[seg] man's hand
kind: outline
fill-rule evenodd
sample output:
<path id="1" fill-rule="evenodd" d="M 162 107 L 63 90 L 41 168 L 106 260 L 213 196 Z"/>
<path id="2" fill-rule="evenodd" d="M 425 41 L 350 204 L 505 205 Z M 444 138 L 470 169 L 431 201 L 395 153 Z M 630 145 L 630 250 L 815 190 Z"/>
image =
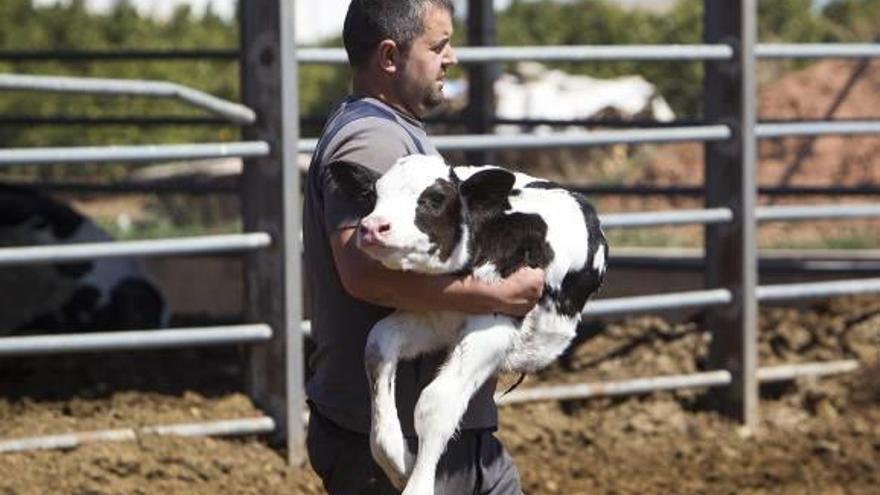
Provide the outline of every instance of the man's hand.
<path id="1" fill-rule="evenodd" d="M 497 287 L 501 305 L 501 313 L 519 317 L 524 316 L 536 305 L 542 296 L 544 288 L 545 278 L 544 270 L 539 268 L 524 267 L 502 280 Z"/>

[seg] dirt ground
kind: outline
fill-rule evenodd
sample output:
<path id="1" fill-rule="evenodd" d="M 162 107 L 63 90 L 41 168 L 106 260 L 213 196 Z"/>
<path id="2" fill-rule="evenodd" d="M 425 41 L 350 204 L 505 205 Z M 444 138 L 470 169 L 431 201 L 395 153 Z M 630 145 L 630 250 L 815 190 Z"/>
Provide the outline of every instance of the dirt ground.
<path id="1" fill-rule="evenodd" d="M 852 358 L 865 363 L 860 371 L 838 377 L 789 383 L 762 390 L 761 427 L 750 432 L 707 410 L 703 391 L 695 390 L 622 398 L 512 405 L 502 408 L 501 437 L 517 461 L 527 494 L 875 494 L 880 483 L 880 380 L 876 364 L 880 351 L 880 297 L 835 299 L 805 308 L 770 308 L 761 312 L 760 365 Z M 0 438 L 121 427 L 255 416 L 260 414 L 243 393 L 238 356 L 231 349 L 2 361 L 0 373 Z M 283 453 L 259 439 L 177 439 L 146 436 L 131 442 L 86 445 L 72 450 L 0 454 L 0 495 L 60 494 L 319 494 L 321 485 L 309 469 L 286 468 Z M 591 325 L 583 340 L 556 366 L 526 380 L 522 387 L 700 371 L 709 339 L 698 321 L 672 325 L 655 317 L 641 317 L 617 323 Z"/>

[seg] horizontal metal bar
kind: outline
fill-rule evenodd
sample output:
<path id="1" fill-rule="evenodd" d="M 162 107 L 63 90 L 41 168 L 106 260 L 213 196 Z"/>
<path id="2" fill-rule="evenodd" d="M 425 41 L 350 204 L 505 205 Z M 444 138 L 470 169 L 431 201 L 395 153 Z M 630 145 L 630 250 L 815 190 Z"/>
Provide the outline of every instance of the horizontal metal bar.
<path id="1" fill-rule="evenodd" d="M 622 129 L 559 133 L 540 135 L 531 134 L 445 135 L 435 136 L 432 140 L 439 150 L 469 150 L 526 149 L 556 147 L 579 147 L 631 143 L 655 143 L 689 141 L 717 141 L 730 139 L 732 134 L 728 126 L 717 124 L 690 126 Z M 756 137 L 766 139 L 788 137 L 844 134 L 851 135 L 880 134 L 880 120 L 875 121 L 818 121 L 796 122 L 768 122 L 756 124 Z M 311 138 L 300 139 L 300 152 L 311 153 L 316 148 L 317 139 Z"/>
<path id="2" fill-rule="evenodd" d="M 857 218 L 870 217 L 880 217 L 880 204 L 830 204 L 828 205 L 788 206 L 767 206 L 757 208 L 756 215 L 757 220 L 763 222 L 778 221 L 822 219 Z"/>
<path id="3" fill-rule="evenodd" d="M 250 418 L 194 423 L 185 423 L 165 425 L 150 426 L 142 429 L 143 433 L 150 435 L 193 437 L 208 436 L 253 435 L 272 433 L 275 429 L 275 422 L 271 417 L 266 416 L 257 418 Z"/>
<path id="4" fill-rule="evenodd" d="M 42 76 L 11 74 L 0 74 L 0 90 L 32 91 L 127 96 L 164 97 L 177 98 L 194 106 L 221 116 L 233 122 L 241 124 L 253 124 L 256 120 L 255 111 L 241 104 L 227 101 L 209 94 L 179 84 L 161 81 L 110 79 L 52 76 Z"/>
<path id="5" fill-rule="evenodd" d="M 627 380 L 529 388 L 516 390 L 508 394 L 496 397 L 496 402 L 500 405 L 505 405 L 535 401 L 584 399 L 600 397 L 628 395 L 681 389 L 725 386 L 731 384 L 731 374 L 725 370 L 712 371 L 680 375 L 671 375 Z M 818 363 L 809 363 L 760 368 L 757 372 L 759 382 L 766 383 L 784 381 L 807 376 L 825 376 L 853 371 L 859 367 L 858 361 L 847 360 Z"/>
<path id="6" fill-rule="evenodd" d="M 761 274 L 780 273 L 818 273 L 841 272 L 848 273 L 847 277 L 854 277 L 856 273 L 868 273 L 875 274 L 880 272 L 880 250 L 759 250 L 759 269 Z M 704 269 L 705 264 L 703 249 L 670 248 L 650 249 L 618 247 L 614 248 L 614 256 L 609 259 L 609 270 L 626 269 L 646 269 L 651 270 L 696 272 Z"/>
<path id="7" fill-rule="evenodd" d="M 460 63 L 513 62 L 524 60 L 547 61 L 694 61 L 729 60 L 733 58 L 733 50 L 729 45 L 709 44 L 675 44 L 671 45 L 642 45 L 536 46 L 498 47 L 456 47 L 456 54 Z M 790 44 L 773 43 L 756 45 L 756 57 L 763 59 L 786 58 L 863 58 L 880 56 L 880 44 L 855 43 L 805 44 Z M 346 64 L 347 60 L 344 50 L 335 48 L 305 48 L 297 51 L 301 63 Z"/>
<path id="8" fill-rule="evenodd" d="M 880 134 L 880 120 L 875 121 L 816 121 L 773 123 L 757 123 L 756 128 L 756 137 L 765 139 L 787 137 L 848 134 L 846 135 Z"/>
<path id="9" fill-rule="evenodd" d="M 0 337 L 0 357 L 95 352 L 138 350 L 204 346 L 213 346 L 252 343 L 269 340 L 273 334 L 271 328 L 264 324 L 154 330 L 108 332 L 80 334 L 62 334 L 10 337 Z"/>
<path id="10" fill-rule="evenodd" d="M 711 289 L 702 291 L 679 292 L 666 294 L 593 300 L 587 304 L 586 308 L 582 313 L 585 318 L 627 313 L 695 307 L 713 306 L 731 304 L 733 295 L 726 289 Z"/>
<path id="11" fill-rule="evenodd" d="M 524 60 L 545 61 L 689 61 L 726 60 L 733 59 L 733 50 L 729 45 L 715 44 L 671 44 L 669 45 L 584 45 L 484 47 L 464 46 L 455 48 L 458 61 L 463 64 L 493 62 L 516 62 Z M 301 63 L 347 64 L 345 50 L 336 48 L 304 48 L 297 51 L 297 57 Z"/>
<path id="12" fill-rule="evenodd" d="M 652 212 L 604 214 L 600 216 L 602 227 L 606 229 L 648 227 L 656 227 L 669 225 L 727 223 L 733 220 L 732 210 L 725 208 L 715 208 L 713 209 L 661 211 Z"/>
<path id="13" fill-rule="evenodd" d="M 232 142 L 228 143 L 214 143 L 167 145 L 98 146 L 94 147 L 36 148 L 0 148 L 0 166 L 9 165 L 57 164 L 122 162 L 151 162 L 206 159 L 213 158 L 235 157 L 252 158 L 269 156 L 270 152 L 269 144 L 265 142 Z"/>
<path id="14" fill-rule="evenodd" d="M 732 135 L 730 129 L 724 125 L 709 125 L 672 128 L 613 130 L 606 130 L 571 133 L 559 133 L 544 135 L 525 134 L 503 135 L 441 135 L 431 139 L 439 150 L 483 150 L 528 149 L 564 147 L 580 147 L 628 143 L 651 143 L 693 141 L 719 141 L 729 139 Z M 299 151 L 303 153 L 313 153 L 318 139 L 299 139 Z"/>
<path id="15" fill-rule="evenodd" d="M 148 117 L 136 116 L 43 116 L 21 115 L 23 116 L 6 116 L 0 117 L 0 127 L 25 125 L 32 126 L 153 126 L 234 126 L 239 124 L 230 123 L 228 120 L 215 117 L 160 116 L 152 116 Z"/>
<path id="16" fill-rule="evenodd" d="M 42 191 L 57 192 L 92 193 L 114 194 L 125 193 L 177 194 L 185 193 L 191 195 L 220 194 L 239 194 L 238 175 L 227 181 L 222 181 L 203 183 L 197 179 L 187 180 L 182 180 L 178 183 L 170 183 L 155 181 L 123 181 L 112 183 L 101 183 L 94 181 L 61 181 L 23 180 L 16 178 L 11 180 L 5 177 L 2 179 L 4 184 L 19 187 L 26 187 Z"/>
<path id="17" fill-rule="evenodd" d="M 758 379 L 763 383 L 770 383 L 782 381 L 786 381 L 808 376 L 815 377 L 846 373 L 854 371 L 860 367 L 860 363 L 856 360 L 838 360 L 840 361 L 820 362 L 784 365 L 761 368 L 758 371 Z"/>
<path id="18" fill-rule="evenodd" d="M 211 49 L 185 50 L 56 50 L 16 51 L 0 50 L 0 61 L 11 61 L 86 60 L 101 61 L 154 60 L 220 60 L 237 61 L 241 55 L 236 49 Z M 606 60 L 610 59 L 639 60 L 729 60 L 733 54 L 732 49 L 725 45 L 699 45 L 678 44 L 674 45 L 653 45 L 607 46 L 613 51 L 607 51 L 605 46 L 591 44 L 588 51 L 573 50 L 577 60 Z M 784 43 L 763 43 L 756 46 L 756 56 L 763 59 L 788 58 L 863 58 L 880 56 L 880 45 L 867 43 L 788 44 Z M 348 62 L 344 50 L 336 48 L 300 48 L 297 54 L 302 63 L 327 63 L 342 64 Z M 469 53 L 473 47 L 456 47 L 457 58 L 463 63 L 488 61 L 483 53 Z M 527 49 L 530 54 L 533 50 L 552 51 L 559 49 L 569 50 L 579 48 L 572 46 L 536 46 L 532 47 L 508 47 L 512 49 Z M 553 53 L 539 53 L 531 60 L 569 60 L 565 55 L 561 59 Z M 515 54 L 503 53 L 504 61 L 526 59 Z"/>
<path id="19" fill-rule="evenodd" d="M 819 298 L 880 292 L 880 278 L 867 278 L 863 279 L 854 279 L 835 281 L 759 286 L 757 290 L 757 297 L 760 302 L 772 302 L 812 298 Z"/>
<path id="20" fill-rule="evenodd" d="M 0 267 L 6 266 L 59 263 L 103 258 L 133 256 L 149 257 L 173 255 L 187 255 L 213 253 L 226 253 L 262 249 L 271 245 L 272 239 L 268 233 L 247 233 L 183 238 L 92 243 L 81 243 L 61 245 L 0 248 Z"/>
<path id="21" fill-rule="evenodd" d="M 587 195 L 645 196 L 649 195 L 660 196 L 683 196 L 696 197 L 703 196 L 705 192 L 704 187 L 700 186 L 647 186 L 635 185 L 631 186 L 623 185 L 594 185 L 592 186 L 567 186 L 567 189 Z M 823 195 L 840 196 L 867 196 L 880 195 L 880 187 L 874 186 L 787 186 L 777 187 L 758 187 L 758 194 L 769 196 L 819 196 Z"/>
<path id="22" fill-rule="evenodd" d="M 872 43 L 804 43 L 798 44 L 776 43 L 757 44 L 756 51 L 756 57 L 763 59 L 788 58 L 800 59 L 805 58 L 861 58 L 880 57 L 880 44 Z"/>
<path id="23" fill-rule="evenodd" d="M 23 51 L 19 50 L 0 50 L 0 61 L 23 62 L 48 61 L 97 61 L 172 60 L 188 61 L 195 60 L 220 60 L 235 61 L 239 59 L 240 55 L 239 51 L 234 49 L 202 49 L 192 50 L 181 49 L 177 50 L 40 50 Z"/>
<path id="24" fill-rule="evenodd" d="M 724 370 L 682 375 L 661 376 L 628 380 L 576 384 L 518 389 L 495 400 L 500 405 L 506 405 L 518 403 L 539 401 L 583 399 L 598 397 L 619 396 L 671 390 L 723 386 L 731 383 L 731 373 Z"/>
<path id="25" fill-rule="evenodd" d="M 220 436 L 268 434 L 274 431 L 276 427 L 273 418 L 264 417 L 177 424 L 150 426 L 139 428 L 130 428 L 30 437 L 0 441 L 0 453 L 7 453 L 56 449 L 71 449 L 86 444 L 101 442 L 133 441 L 142 436 L 149 435 L 194 437 L 199 436 Z"/>
<path id="26" fill-rule="evenodd" d="M 517 62 L 523 60 L 546 61 L 692 61 L 729 60 L 733 58 L 734 51 L 730 46 L 719 44 L 672 44 L 668 45 L 592 45 L 572 46 L 568 45 L 548 46 L 486 47 L 458 47 L 455 52 L 460 63 L 504 62 Z"/>
<path id="27" fill-rule="evenodd" d="M 100 183 L 93 181 L 34 181 L 15 178 L 11 180 L 4 178 L 5 183 L 47 191 L 102 193 L 120 193 L 139 192 L 162 193 L 213 194 L 238 193 L 237 178 L 232 178 L 230 183 L 202 184 L 197 181 L 183 181 L 176 183 L 128 181 L 112 183 Z M 565 186 L 568 190 L 587 195 L 655 196 L 678 196 L 699 197 L 704 195 L 703 186 L 635 186 L 597 185 L 595 186 Z M 872 196 L 880 195 L 880 187 L 872 186 L 855 186 L 851 187 L 835 186 L 787 186 L 783 187 L 761 187 L 758 191 L 758 195 L 779 196 Z"/>
<path id="28" fill-rule="evenodd" d="M 527 149 L 561 147 L 580 147 L 627 143 L 654 143 L 692 141 L 719 141 L 728 139 L 733 135 L 726 125 L 707 125 L 671 128 L 611 130 L 605 130 L 571 133 L 560 133 L 544 135 L 523 134 L 513 135 L 450 135 L 438 136 L 431 139 L 439 150 L 480 150 Z"/>

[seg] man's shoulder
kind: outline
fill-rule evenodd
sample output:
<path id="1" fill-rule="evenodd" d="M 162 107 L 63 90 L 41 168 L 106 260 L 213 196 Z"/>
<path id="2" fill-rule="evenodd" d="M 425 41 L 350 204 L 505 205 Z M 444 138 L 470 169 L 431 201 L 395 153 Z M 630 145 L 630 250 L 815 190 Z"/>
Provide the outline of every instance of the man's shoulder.
<path id="1" fill-rule="evenodd" d="M 411 137 L 396 123 L 376 117 L 367 117 L 351 122 L 339 129 L 331 136 L 323 136 L 326 141 L 326 146 L 318 150 L 320 157 L 319 163 L 328 163 L 338 160 L 351 161 L 368 167 L 382 173 L 388 168 L 399 158 L 416 152 Z"/>
<path id="2" fill-rule="evenodd" d="M 398 124 L 393 121 L 371 116 L 359 119 L 348 123 L 329 136 L 325 136 L 328 152 L 340 151 L 352 148 L 387 148 L 402 154 L 411 147 L 412 137 Z"/>
<path id="3" fill-rule="evenodd" d="M 351 135 L 366 136 L 378 138 L 385 136 L 389 138 L 402 138 L 410 136 L 398 121 L 374 115 L 367 115 L 354 120 L 347 121 L 337 129 L 332 137 L 340 135 Z"/>

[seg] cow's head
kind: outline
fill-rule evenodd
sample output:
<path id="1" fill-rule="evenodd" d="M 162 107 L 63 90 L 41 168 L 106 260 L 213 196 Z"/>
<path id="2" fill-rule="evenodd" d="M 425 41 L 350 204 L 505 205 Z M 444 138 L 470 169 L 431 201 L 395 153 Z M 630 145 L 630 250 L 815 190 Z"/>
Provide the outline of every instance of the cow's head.
<path id="1" fill-rule="evenodd" d="M 465 219 L 465 205 L 471 196 L 482 201 L 509 192 L 514 177 L 508 172 L 504 172 L 511 181 L 502 185 L 503 192 L 498 192 L 486 183 L 487 173 L 478 173 L 462 183 L 452 169 L 438 156 L 412 155 L 401 159 L 382 176 L 360 165 L 344 162 L 335 162 L 329 165 L 332 177 L 348 197 L 356 201 L 365 213 L 360 223 L 357 234 L 358 247 L 389 268 L 427 273 L 450 273 L 466 268 L 468 260 L 467 238 L 469 221 Z"/>

